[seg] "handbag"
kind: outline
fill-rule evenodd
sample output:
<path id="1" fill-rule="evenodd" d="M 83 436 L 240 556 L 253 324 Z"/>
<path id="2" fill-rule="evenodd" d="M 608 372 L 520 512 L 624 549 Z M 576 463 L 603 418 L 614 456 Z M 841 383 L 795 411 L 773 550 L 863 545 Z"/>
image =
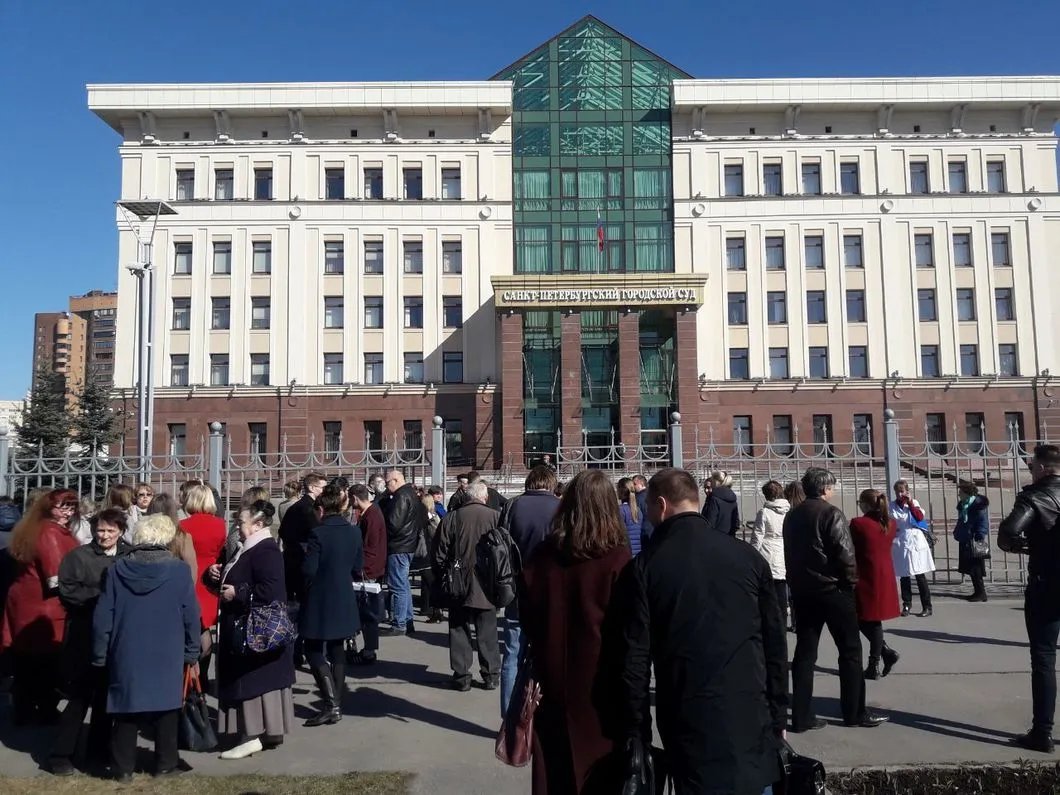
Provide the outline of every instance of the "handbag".
<path id="1" fill-rule="evenodd" d="M 988 538 L 976 539 L 974 536 L 971 541 L 971 554 L 973 559 L 980 560 L 990 559 L 991 555 L 991 550 Z"/>
<path id="2" fill-rule="evenodd" d="M 181 749 L 196 752 L 207 752 L 217 748 L 218 738 L 211 722 L 205 698 L 203 694 L 199 677 L 191 667 L 186 666 L 184 671 L 183 696 L 183 703 L 179 718 L 178 731 L 178 742 Z"/>
<path id="3" fill-rule="evenodd" d="M 542 697 L 542 692 L 539 684 L 532 675 L 532 665 L 528 647 L 526 647 L 521 657 L 513 694 L 506 713 L 496 742 L 495 753 L 499 760 L 510 766 L 523 767 L 529 763 L 532 753 L 533 729 L 534 716 Z"/>
<path id="4" fill-rule="evenodd" d="M 286 603 L 281 601 L 275 601 L 262 605 L 255 605 L 252 593 L 248 610 L 245 614 L 235 619 L 235 651 L 242 654 L 260 654 L 274 651 L 285 647 L 293 643 L 297 636 L 297 629 L 289 614 Z"/>
<path id="5" fill-rule="evenodd" d="M 798 754 L 785 740 L 781 740 L 779 752 L 781 772 L 780 778 L 773 786 L 773 795 L 825 795 L 826 773 L 823 764 L 818 760 Z"/>
<path id="6" fill-rule="evenodd" d="M 625 768 L 622 779 L 622 795 L 664 795 L 672 790 L 672 784 L 666 768 L 664 753 L 661 749 L 648 745 L 639 737 L 630 737 L 626 743 L 624 757 Z"/>

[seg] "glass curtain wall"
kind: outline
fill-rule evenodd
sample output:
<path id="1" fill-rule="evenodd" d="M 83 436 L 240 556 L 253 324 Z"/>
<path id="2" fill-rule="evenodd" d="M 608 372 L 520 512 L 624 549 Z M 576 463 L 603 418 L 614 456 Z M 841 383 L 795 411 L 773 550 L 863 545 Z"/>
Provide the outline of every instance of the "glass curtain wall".
<path id="1" fill-rule="evenodd" d="M 619 426 L 618 376 L 619 356 L 618 333 L 618 310 L 586 310 L 581 312 L 582 425 L 586 435 L 586 445 L 592 448 L 605 448 L 611 444 L 612 430 L 617 433 Z"/>
<path id="2" fill-rule="evenodd" d="M 524 450 L 529 460 L 534 460 L 541 454 L 555 452 L 557 445 L 556 430 L 558 426 L 560 390 L 559 377 L 560 368 L 561 314 L 555 311 L 526 311 L 523 321 L 524 409 Z"/>
<path id="3" fill-rule="evenodd" d="M 676 378 L 676 366 L 675 347 L 676 327 L 675 318 L 671 312 L 653 310 L 640 313 L 639 336 L 641 420 L 642 445 L 666 445 L 669 416 L 676 408 L 675 392 Z"/>

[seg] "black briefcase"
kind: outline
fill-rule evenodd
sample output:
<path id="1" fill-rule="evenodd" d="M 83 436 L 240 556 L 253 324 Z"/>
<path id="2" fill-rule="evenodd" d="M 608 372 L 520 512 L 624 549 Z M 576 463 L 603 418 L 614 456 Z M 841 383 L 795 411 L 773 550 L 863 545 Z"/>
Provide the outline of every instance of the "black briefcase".
<path id="1" fill-rule="evenodd" d="M 826 776 L 824 765 L 818 760 L 798 754 L 786 741 L 782 739 L 779 753 L 781 772 L 780 778 L 773 786 L 773 795 L 824 795 Z"/>

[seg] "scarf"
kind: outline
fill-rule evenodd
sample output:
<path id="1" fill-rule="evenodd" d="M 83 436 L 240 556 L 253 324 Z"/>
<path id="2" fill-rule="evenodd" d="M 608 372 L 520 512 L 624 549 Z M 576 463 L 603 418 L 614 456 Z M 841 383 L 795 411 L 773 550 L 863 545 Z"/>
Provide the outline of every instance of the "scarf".
<path id="1" fill-rule="evenodd" d="M 976 497 L 975 495 L 969 495 L 962 499 L 958 504 L 958 519 L 960 524 L 967 524 L 969 510 Z"/>

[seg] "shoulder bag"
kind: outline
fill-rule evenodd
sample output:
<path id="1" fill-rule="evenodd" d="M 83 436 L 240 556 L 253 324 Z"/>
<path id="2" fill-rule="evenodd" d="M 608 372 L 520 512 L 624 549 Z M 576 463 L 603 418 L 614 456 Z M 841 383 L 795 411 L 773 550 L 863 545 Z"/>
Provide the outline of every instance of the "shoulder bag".
<path id="1" fill-rule="evenodd" d="M 780 778 L 773 786 L 773 795 L 825 795 L 826 772 L 823 764 L 818 760 L 800 755 L 784 740 L 780 740 L 781 747 L 779 751 L 781 774 Z"/>
<path id="2" fill-rule="evenodd" d="M 297 636 L 297 630 L 289 614 L 286 603 L 281 601 L 274 601 L 267 604 L 255 604 L 252 592 L 248 611 L 235 619 L 235 637 L 234 650 L 241 654 L 261 654 L 275 651 L 293 643 Z"/>
<path id="3" fill-rule="evenodd" d="M 973 559 L 980 560 L 990 559 L 991 555 L 991 550 L 988 536 L 980 540 L 973 537 L 971 541 L 971 551 Z"/>
<path id="4" fill-rule="evenodd" d="M 512 696 L 496 742 L 495 753 L 499 760 L 510 766 L 523 767 L 529 763 L 532 753 L 534 715 L 542 697 L 542 690 L 532 674 L 532 659 L 530 650 L 528 645 L 523 651 Z"/>

